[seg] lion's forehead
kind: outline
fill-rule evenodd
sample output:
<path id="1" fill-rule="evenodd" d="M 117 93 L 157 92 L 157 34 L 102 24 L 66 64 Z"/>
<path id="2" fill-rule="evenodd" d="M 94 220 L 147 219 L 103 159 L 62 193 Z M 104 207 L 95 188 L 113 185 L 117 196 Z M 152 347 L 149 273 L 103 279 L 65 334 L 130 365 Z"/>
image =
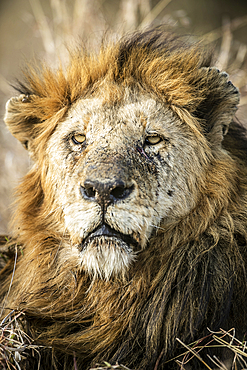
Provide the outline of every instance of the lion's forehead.
<path id="1" fill-rule="evenodd" d="M 144 97 L 142 96 L 138 98 L 134 96 L 132 99 L 124 99 L 121 103 L 111 105 L 105 103 L 103 98 L 97 98 L 81 99 L 69 110 L 66 118 L 59 127 L 59 131 L 65 134 L 71 131 L 83 132 L 87 134 L 87 140 L 94 140 L 98 138 L 102 139 L 106 137 L 111 136 L 120 139 L 125 137 L 129 138 L 135 136 L 140 137 L 147 132 L 151 133 L 156 130 L 164 130 L 164 118 L 169 124 L 173 120 L 170 110 L 150 97 Z"/>

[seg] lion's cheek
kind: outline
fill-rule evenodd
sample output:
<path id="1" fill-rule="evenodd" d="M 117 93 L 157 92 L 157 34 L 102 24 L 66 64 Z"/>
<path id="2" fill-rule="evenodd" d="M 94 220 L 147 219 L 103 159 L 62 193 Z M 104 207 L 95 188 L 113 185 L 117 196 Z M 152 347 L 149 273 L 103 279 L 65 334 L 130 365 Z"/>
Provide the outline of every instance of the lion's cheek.
<path id="1" fill-rule="evenodd" d="M 188 171 L 185 161 L 185 155 L 181 152 L 176 153 L 176 157 L 170 154 L 171 160 L 169 164 L 169 169 L 165 168 L 165 172 L 163 168 L 160 168 L 158 182 L 159 185 L 156 192 L 156 212 L 159 216 L 161 220 L 167 218 L 174 220 L 177 220 L 187 215 L 197 204 L 200 196 L 200 181 L 203 177 L 203 168 L 197 161 L 193 151 L 186 157 L 189 157 L 188 162 L 193 158 L 193 163 L 195 170 Z M 178 170 L 175 164 L 181 162 Z"/>

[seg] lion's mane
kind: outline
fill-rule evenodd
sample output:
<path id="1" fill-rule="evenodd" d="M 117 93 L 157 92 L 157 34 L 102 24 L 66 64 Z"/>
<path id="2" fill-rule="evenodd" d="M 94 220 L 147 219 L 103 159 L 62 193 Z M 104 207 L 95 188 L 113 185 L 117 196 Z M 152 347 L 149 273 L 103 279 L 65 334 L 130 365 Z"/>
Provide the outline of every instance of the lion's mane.
<path id="1" fill-rule="evenodd" d="M 65 73 L 61 68 L 55 72 L 44 66 L 40 71 L 29 66 L 25 74 L 25 80 L 16 87 L 23 96 L 22 100 L 16 100 L 6 121 L 12 132 L 30 151 L 36 162 L 18 188 L 17 207 L 14 219 L 12 241 L 20 247 L 14 278 L 5 308 L 24 310 L 27 325 L 26 329 L 37 342 L 53 348 L 52 354 L 47 350 L 48 358 L 53 358 L 53 366 L 44 353 L 43 368 L 72 368 L 73 356 L 77 357 L 77 369 L 84 369 L 102 360 L 121 363 L 134 369 L 152 369 L 157 365 L 161 369 L 169 368 L 172 363 L 165 363 L 179 352 L 176 338 L 189 343 L 204 336 L 209 328 L 216 331 L 221 327 L 227 330 L 234 326 L 241 337 L 247 329 L 246 255 L 247 227 L 247 188 L 246 165 L 247 144 L 244 129 L 233 121 L 223 142 L 223 150 L 212 143 L 205 155 L 210 163 L 209 169 L 200 183 L 201 195 L 199 204 L 185 217 L 158 230 L 150 239 L 147 247 L 133 265 L 125 279 L 93 279 L 82 271 L 76 270 L 68 263 L 59 264 L 57 257 L 59 247 L 69 236 L 64 234 L 61 227 L 61 211 L 46 205 L 52 204 L 54 195 L 45 180 L 48 163 L 45 153 L 47 139 L 56 128 L 58 122 L 77 99 L 89 96 L 104 83 L 106 99 L 122 99 L 116 87 L 121 84 L 131 87 L 138 84 L 158 100 L 166 104 L 196 132 L 200 124 L 201 135 L 209 135 L 216 121 L 230 125 L 238 100 L 238 92 L 218 70 L 209 68 L 211 57 L 202 51 L 201 47 L 188 44 L 181 39 L 156 30 L 136 33 L 109 45 L 103 44 L 98 55 L 90 54 L 84 49 L 71 54 L 70 64 Z M 1 295 L 5 296 L 8 290 L 13 264 L 11 260 L 2 273 Z M 32 144 L 27 140 L 32 136 Z M 206 75 L 201 72 L 207 69 Z"/>

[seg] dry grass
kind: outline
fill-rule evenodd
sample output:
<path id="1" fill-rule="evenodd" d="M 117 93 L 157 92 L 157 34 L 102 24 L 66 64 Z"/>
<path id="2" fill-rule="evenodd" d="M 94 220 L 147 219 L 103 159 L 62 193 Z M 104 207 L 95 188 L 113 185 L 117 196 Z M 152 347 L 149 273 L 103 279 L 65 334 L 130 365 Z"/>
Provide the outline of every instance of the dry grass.
<path id="1" fill-rule="evenodd" d="M 235 330 L 233 329 L 226 331 L 222 329 L 218 332 L 213 332 L 208 329 L 210 333 L 209 335 L 189 345 L 187 345 L 177 338 L 177 341 L 187 350 L 184 354 L 178 358 L 174 359 L 180 367 L 180 369 L 184 369 L 187 364 L 195 357 L 200 361 L 205 369 L 214 370 L 218 369 L 221 370 L 232 370 L 241 368 L 243 370 L 247 368 L 247 352 L 246 354 L 247 342 L 245 341 L 239 341 L 235 336 Z M 227 349 L 233 352 L 233 361 L 226 363 L 221 362 L 216 356 L 212 357 L 208 355 L 207 356 L 210 362 L 214 364 L 214 368 L 210 367 L 206 361 L 202 359 L 201 355 L 206 348 Z"/>
<path id="2" fill-rule="evenodd" d="M 32 355 L 35 351 L 37 356 L 40 358 L 39 349 L 41 347 L 34 345 L 32 339 L 23 331 L 22 327 L 22 323 L 25 316 L 23 312 L 19 312 L 11 311 L 2 321 L 0 324 L 0 368 L 6 370 L 4 369 L 13 370 L 22 370 L 21 361 L 25 359 L 28 356 Z M 39 366 L 34 370 L 39 370 Z"/>
<path id="3" fill-rule="evenodd" d="M 103 364 L 96 367 L 89 369 L 92 370 L 132 370 L 130 369 L 125 366 L 120 364 L 112 365 L 106 362 L 103 363 Z"/>

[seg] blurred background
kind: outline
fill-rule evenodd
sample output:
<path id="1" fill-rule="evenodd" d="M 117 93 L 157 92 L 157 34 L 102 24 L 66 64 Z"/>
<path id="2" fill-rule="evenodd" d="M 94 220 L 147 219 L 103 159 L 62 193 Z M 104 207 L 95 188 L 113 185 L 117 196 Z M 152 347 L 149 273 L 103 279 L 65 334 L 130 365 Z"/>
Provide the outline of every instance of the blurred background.
<path id="1" fill-rule="evenodd" d="M 242 123 L 247 126 L 247 0 L 0 0 L 0 148 L 0 234 L 7 233 L 7 226 L 10 218 L 12 201 L 14 188 L 28 169 L 30 162 L 26 152 L 22 147 L 8 132 L 4 125 L 3 118 L 6 101 L 12 96 L 16 94 L 11 86 L 17 78 L 21 78 L 21 68 L 25 65 L 25 61 L 30 61 L 35 57 L 48 62 L 55 67 L 60 59 L 66 62 L 67 58 L 67 48 L 77 44 L 82 40 L 92 48 L 97 47 L 102 36 L 107 32 L 116 36 L 124 32 L 153 25 L 165 24 L 171 31 L 181 34 L 193 35 L 194 40 L 203 40 L 206 46 L 215 51 L 215 63 L 217 67 L 228 72 L 233 83 L 241 90 L 241 101 L 237 116 Z"/>

